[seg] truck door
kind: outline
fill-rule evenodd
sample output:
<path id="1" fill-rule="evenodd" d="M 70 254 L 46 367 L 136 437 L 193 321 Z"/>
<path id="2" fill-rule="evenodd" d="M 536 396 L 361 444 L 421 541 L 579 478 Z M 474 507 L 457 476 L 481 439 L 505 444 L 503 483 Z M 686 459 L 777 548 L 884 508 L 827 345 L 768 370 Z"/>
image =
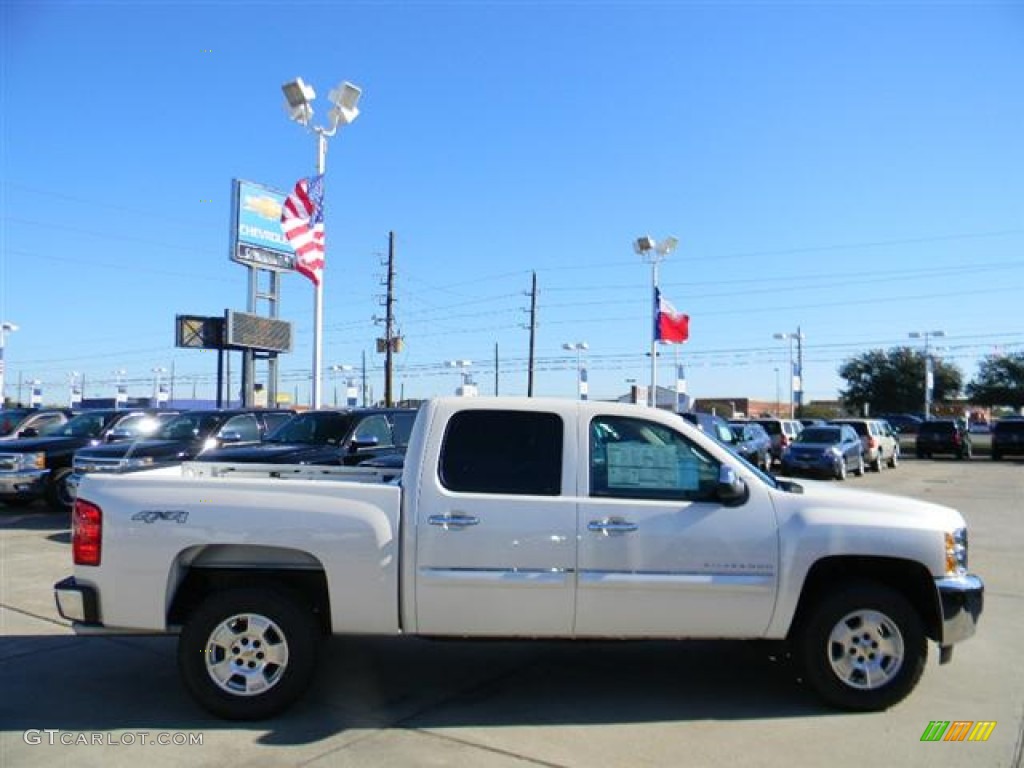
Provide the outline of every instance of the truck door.
<path id="1" fill-rule="evenodd" d="M 721 462 L 681 431 L 647 419 L 616 415 L 594 415 L 580 437 L 587 477 L 581 480 L 576 635 L 751 637 L 764 633 L 773 611 L 777 576 L 777 538 L 774 508 L 765 487 L 755 482 L 748 483 L 749 495 L 743 502 L 728 507 L 716 498 Z"/>
<path id="2" fill-rule="evenodd" d="M 454 412 L 446 427 L 439 456 L 423 465 L 416 507 L 416 604 L 417 632 L 425 634 L 565 636 L 571 633 L 575 589 L 576 481 L 576 437 L 558 413 L 479 408 Z"/>

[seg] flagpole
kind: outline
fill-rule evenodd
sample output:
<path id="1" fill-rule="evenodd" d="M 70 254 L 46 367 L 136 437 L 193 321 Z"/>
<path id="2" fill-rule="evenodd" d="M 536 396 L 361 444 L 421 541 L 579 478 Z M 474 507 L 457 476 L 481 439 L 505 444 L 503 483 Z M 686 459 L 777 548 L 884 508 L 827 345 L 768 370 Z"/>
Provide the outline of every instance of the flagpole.
<path id="1" fill-rule="evenodd" d="M 322 402 L 321 388 L 322 368 L 322 337 L 323 313 L 323 283 L 326 270 L 321 270 L 320 279 L 315 285 L 314 300 L 313 358 L 312 363 L 313 372 L 311 387 L 311 408 L 316 409 L 321 408 Z M 321 128 L 316 128 L 317 142 L 317 175 L 322 177 L 325 173 L 327 144 L 327 137 Z M 326 264 L 326 237 L 324 247 L 324 260 Z"/>
<path id="2" fill-rule="evenodd" d="M 652 293 L 653 311 L 652 315 L 653 321 L 651 329 L 652 334 L 651 351 L 651 368 L 650 383 L 649 406 L 657 408 L 657 335 L 658 309 L 657 303 L 658 287 L 658 270 L 659 260 L 656 256 L 652 261 Z"/>

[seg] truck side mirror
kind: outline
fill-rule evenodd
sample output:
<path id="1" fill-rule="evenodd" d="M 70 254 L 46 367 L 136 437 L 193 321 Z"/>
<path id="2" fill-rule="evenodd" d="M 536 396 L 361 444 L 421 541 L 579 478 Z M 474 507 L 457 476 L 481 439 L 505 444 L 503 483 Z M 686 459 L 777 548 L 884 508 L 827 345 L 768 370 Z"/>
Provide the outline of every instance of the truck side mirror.
<path id="1" fill-rule="evenodd" d="M 379 438 L 375 436 L 365 435 L 357 438 L 353 438 L 349 446 L 349 452 L 354 454 L 359 452 L 378 447 L 380 443 Z"/>
<path id="2" fill-rule="evenodd" d="M 723 464 L 720 468 L 717 489 L 717 495 L 720 501 L 727 505 L 738 505 L 746 501 L 749 493 L 746 483 L 738 475 L 733 467 Z"/>

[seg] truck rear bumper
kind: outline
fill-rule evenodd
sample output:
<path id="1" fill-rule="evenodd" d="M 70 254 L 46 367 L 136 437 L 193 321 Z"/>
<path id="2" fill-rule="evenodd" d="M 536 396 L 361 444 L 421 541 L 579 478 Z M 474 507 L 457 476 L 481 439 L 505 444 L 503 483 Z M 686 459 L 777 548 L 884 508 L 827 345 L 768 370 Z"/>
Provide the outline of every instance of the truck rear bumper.
<path id="1" fill-rule="evenodd" d="M 54 585 L 54 591 L 58 612 L 63 618 L 78 624 L 82 624 L 98 628 L 102 626 L 100 620 L 98 595 L 96 589 L 91 586 L 78 584 L 74 577 L 68 577 Z"/>
<path id="2" fill-rule="evenodd" d="M 942 612 L 942 634 L 939 645 L 946 647 L 967 639 L 975 634 L 978 622 L 983 609 L 984 599 L 984 584 L 980 578 L 971 574 L 935 580 Z"/>

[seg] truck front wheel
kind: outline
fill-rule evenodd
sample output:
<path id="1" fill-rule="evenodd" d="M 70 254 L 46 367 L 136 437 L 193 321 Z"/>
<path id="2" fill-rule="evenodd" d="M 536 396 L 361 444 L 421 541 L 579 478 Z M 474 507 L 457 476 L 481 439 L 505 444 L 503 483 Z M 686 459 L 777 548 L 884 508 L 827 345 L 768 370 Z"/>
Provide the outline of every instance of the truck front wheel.
<path id="1" fill-rule="evenodd" d="M 927 658 L 926 638 L 920 617 L 902 594 L 882 585 L 865 583 L 848 586 L 823 600 L 811 610 L 797 631 L 797 653 L 807 682 L 827 703 L 842 709 L 858 711 L 884 710 L 902 700 L 913 690 L 923 673 Z"/>
<path id="2" fill-rule="evenodd" d="M 183 626 L 178 645 L 178 665 L 186 688 L 202 707 L 220 717 L 233 720 L 254 720 L 269 717 L 282 711 L 302 695 L 311 681 L 315 668 L 319 637 L 314 616 L 286 594 L 271 588 L 237 588 L 214 593 L 197 608 Z"/>

